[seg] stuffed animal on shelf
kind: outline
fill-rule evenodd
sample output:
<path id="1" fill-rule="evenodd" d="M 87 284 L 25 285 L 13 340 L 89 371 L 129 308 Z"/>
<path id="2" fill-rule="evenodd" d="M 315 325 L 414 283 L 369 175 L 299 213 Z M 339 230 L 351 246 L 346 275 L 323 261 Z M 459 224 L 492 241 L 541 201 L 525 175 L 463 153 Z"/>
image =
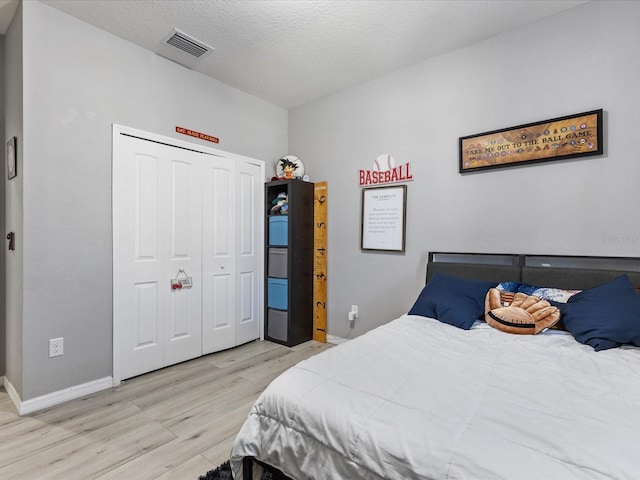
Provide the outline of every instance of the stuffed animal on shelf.
<path id="1" fill-rule="evenodd" d="M 288 215 L 288 198 L 287 193 L 281 192 L 272 202 L 273 206 L 270 212 L 271 215 Z"/>

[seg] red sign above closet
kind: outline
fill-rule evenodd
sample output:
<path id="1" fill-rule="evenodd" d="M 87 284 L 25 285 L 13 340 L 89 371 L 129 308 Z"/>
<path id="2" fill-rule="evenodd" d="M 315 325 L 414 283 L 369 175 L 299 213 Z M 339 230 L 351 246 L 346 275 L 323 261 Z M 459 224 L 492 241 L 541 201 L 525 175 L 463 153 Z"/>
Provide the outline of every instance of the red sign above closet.
<path id="1" fill-rule="evenodd" d="M 176 132 L 182 134 L 190 136 L 215 143 L 219 143 L 219 138 L 206 134 L 188 129 L 182 127 L 176 126 Z"/>

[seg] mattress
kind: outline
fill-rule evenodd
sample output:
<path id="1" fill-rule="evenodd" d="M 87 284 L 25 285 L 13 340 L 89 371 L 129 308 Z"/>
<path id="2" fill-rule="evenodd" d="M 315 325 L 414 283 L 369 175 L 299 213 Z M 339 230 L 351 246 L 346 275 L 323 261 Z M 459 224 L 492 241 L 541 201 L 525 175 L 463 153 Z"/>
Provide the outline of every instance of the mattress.
<path id="1" fill-rule="evenodd" d="M 552 331 L 534 336 L 505 334 L 482 323 L 470 330 L 462 330 L 430 318 L 406 315 L 355 339 L 303 361 L 278 377 L 257 400 L 235 441 L 230 457 L 235 478 L 242 478 L 242 457 L 252 456 L 283 471 L 296 480 L 309 479 L 627 479 L 638 478 L 640 467 L 638 426 L 640 422 L 640 348 L 624 347 L 598 352 L 578 342 L 566 332 Z"/>

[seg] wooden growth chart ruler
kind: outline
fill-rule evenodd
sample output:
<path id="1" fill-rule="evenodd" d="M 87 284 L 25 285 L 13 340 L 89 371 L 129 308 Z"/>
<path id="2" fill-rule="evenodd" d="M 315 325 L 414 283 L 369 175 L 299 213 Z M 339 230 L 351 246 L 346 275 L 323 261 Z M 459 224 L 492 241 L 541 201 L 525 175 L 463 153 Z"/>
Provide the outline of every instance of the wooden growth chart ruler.
<path id="1" fill-rule="evenodd" d="M 314 183 L 314 271 L 313 294 L 314 310 L 313 333 L 313 339 L 317 341 L 326 343 L 326 330 L 327 316 L 326 312 L 327 290 L 327 212 L 328 190 L 326 181 Z"/>

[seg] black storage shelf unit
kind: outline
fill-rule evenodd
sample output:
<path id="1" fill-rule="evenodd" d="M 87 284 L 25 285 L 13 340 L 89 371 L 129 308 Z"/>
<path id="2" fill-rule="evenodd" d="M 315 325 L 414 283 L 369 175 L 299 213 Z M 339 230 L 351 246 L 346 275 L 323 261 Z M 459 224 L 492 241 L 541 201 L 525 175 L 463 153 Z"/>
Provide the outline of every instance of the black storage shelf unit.
<path id="1" fill-rule="evenodd" d="M 314 183 L 296 180 L 278 180 L 265 183 L 265 205 L 266 209 L 265 224 L 265 339 L 288 346 L 293 346 L 312 339 L 313 331 L 313 227 Z M 286 193 L 288 200 L 288 213 L 284 215 L 272 214 L 273 201 L 282 193 Z"/>

